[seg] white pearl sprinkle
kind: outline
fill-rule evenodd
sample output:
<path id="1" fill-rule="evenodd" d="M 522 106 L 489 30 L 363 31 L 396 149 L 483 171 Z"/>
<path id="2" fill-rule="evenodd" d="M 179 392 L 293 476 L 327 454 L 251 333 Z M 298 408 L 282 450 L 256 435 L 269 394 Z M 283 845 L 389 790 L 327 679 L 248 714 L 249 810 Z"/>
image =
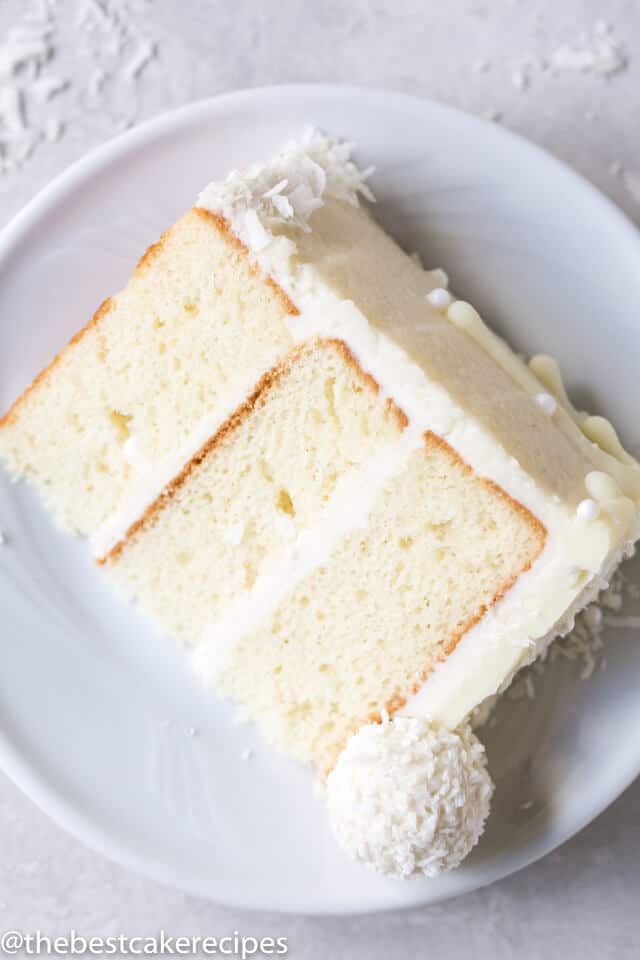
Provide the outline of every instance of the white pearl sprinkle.
<path id="1" fill-rule="evenodd" d="M 593 499 L 588 498 L 583 500 L 578 504 L 577 511 L 577 518 L 583 521 L 591 521 L 596 520 L 600 512 L 599 504 Z"/>
<path id="2" fill-rule="evenodd" d="M 453 299 L 449 291 L 443 288 L 435 288 L 426 295 L 426 299 L 438 310 L 445 310 L 450 306 L 453 301 Z"/>
<path id="3" fill-rule="evenodd" d="M 557 399 L 549 393 L 545 392 L 536 394 L 535 401 L 542 411 L 550 416 L 554 415 L 557 409 Z"/>

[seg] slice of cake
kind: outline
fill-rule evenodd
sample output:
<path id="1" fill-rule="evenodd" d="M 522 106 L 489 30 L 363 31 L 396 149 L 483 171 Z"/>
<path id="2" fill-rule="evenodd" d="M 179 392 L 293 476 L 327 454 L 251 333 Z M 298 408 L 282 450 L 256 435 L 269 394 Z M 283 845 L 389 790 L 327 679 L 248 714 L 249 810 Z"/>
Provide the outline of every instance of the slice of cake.
<path id="1" fill-rule="evenodd" d="M 173 226 L 143 256 L 125 290 L 104 302 L 86 327 L 59 353 L 0 421 L 0 452 L 14 477 L 25 476 L 37 487 L 60 524 L 71 532 L 91 533 L 119 508 L 135 499 L 136 491 L 172 457 L 181 463 L 248 395 L 261 375 L 294 345 L 285 318 L 295 309 L 283 291 L 257 274 L 243 247 L 222 219 L 203 209 L 193 209 Z"/>
<path id="2" fill-rule="evenodd" d="M 370 193 L 346 146 L 313 132 L 269 162 L 206 188 L 195 207 L 144 257 L 125 291 L 111 300 L 12 408 L 0 427 L 0 448 L 14 475 L 31 478 L 66 527 L 92 534 L 94 551 L 104 570 L 160 624 L 186 644 L 203 679 L 240 703 L 274 745 L 328 773 L 331 817 L 344 847 L 386 872 L 432 874 L 455 865 L 477 840 L 486 818 L 491 791 L 482 749 L 465 725 L 469 713 L 571 626 L 576 612 L 594 599 L 639 534 L 640 470 L 605 419 L 576 413 L 566 397 L 554 360 L 537 356 L 528 367 L 485 326 L 472 307 L 451 297 L 442 274 L 426 272 L 385 234 L 357 198 Z"/>

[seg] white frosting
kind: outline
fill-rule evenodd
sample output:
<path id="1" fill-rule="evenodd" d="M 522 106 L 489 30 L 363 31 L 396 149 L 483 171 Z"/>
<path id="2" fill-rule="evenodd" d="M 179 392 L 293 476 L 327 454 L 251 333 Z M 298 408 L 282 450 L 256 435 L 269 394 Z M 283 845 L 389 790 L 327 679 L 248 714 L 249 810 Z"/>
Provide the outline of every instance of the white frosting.
<path id="1" fill-rule="evenodd" d="M 506 596 L 476 625 L 466 632 L 449 656 L 437 665 L 420 689 L 399 712 L 399 715 L 433 718 L 447 727 L 454 727 L 479 704 L 507 688 L 520 668 L 530 663 L 545 652 L 551 642 L 557 637 L 564 636 L 573 629 L 576 615 L 596 599 L 600 593 L 608 587 L 610 578 L 628 551 L 613 554 L 601 572 L 587 580 L 568 607 L 562 608 L 561 603 L 554 603 L 552 608 L 555 615 L 546 632 L 532 641 L 510 645 L 504 643 L 496 622 L 510 616 L 516 617 L 511 637 L 517 637 L 518 628 L 525 637 L 528 625 L 524 619 L 523 609 L 518 607 L 518 593 L 527 588 L 526 579 L 531 572 L 524 574 Z M 580 569 L 574 570 L 574 581 L 580 584 L 582 575 Z"/>
<path id="2" fill-rule="evenodd" d="M 371 197 L 362 174 L 350 160 L 350 148 L 311 131 L 301 143 L 289 145 L 271 164 L 231 175 L 224 184 L 212 184 L 200 195 L 199 204 L 223 215 L 256 264 L 284 290 L 300 312 L 286 319 L 296 342 L 315 336 L 344 340 L 360 364 L 407 415 L 410 425 L 401 444 L 378 450 L 372 460 L 343 481 L 321 514 L 259 575 L 251 591 L 238 596 L 207 631 L 207 642 L 196 652 L 197 665 L 210 676 L 243 634 L 252 630 L 283 601 L 296 584 L 329 556 L 335 544 L 357 524 L 364 523 L 378 493 L 401 469 L 425 430 L 443 437 L 479 475 L 490 478 L 537 517 L 547 530 L 546 546 L 532 567 L 435 670 L 403 710 L 409 715 L 428 715 L 454 727 L 527 659 L 545 646 L 564 617 L 590 592 L 600 589 L 599 575 L 637 534 L 637 511 L 631 498 L 640 487 L 638 468 L 621 447 L 612 427 L 601 418 L 583 418 L 571 409 L 551 359 L 535 357 L 529 370 L 482 322 L 475 309 L 458 300 L 444 307 L 444 289 L 435 297 L 451 322 L 465 330 L 524 390 L 550 414 L 553 401 L 565 411 L 557 420 L 560 429 L 578 434 L 586 452 L 602 470 L 593 470 L 585 479 L 585 490 L 598 506 L 598 516 L 588 518 L 546 493 L 484 428 L 456 404 L 445 389 L 431 380 L 401 347 L 371 324 L 352 301 L 341 299 L 310 264 L 296 258 L 295 232 L 310 230 L 310 217 L 328 195 L 355 204 L 359 192 Z M 230 389 L 214 419 L 202 423 L 183 450 L 169 462 L 139 499 L 104 528 L 94 540 L 99 556 L 117 541 L 198 448 L 244 398 L 252 385 L 245 383 Z M 437 307 L 425 298 L 425 321 Z M 541 383 L 549 393 L 540 394 Z"/>
<path id="3" fill-rule="evenodd" d="M 489 813 L 493 785 L 488 772 L 484 748 L 466 724 L 455 733 L 439 728 L 423 719 L 396 718 L 364 726 L 351 738 L 327 781 L 327 801 L 330 820 L 338 840 L 349 855 L 387 875 L 402 877 L 421 875 L 432 877 L 458 866 L 478 841 Z"/>
<path id="4" fill-rule="evenodd" d="M 282 181 L 298 185 L 301 177 L 313 193 L 315 208 L 322 204 L 325 192 L 357 203 L 357 190 L 362 188 L 362 177 L 356 176 L 346 148 L 337 153 L 334 142 L 312 135 L 304 146 L 290 147 L 274 161 L 274 171 L 262 167 L 245 178 L 236 173 L 226 185 L 206 188 L 198 203 L 226 216 L 235 235 L 244 243 L 255 263 L 285 291 L 300 312 L 286 319 L 296 342 L 315 336 L 344 340 L 361 365 L 406 414 L 414 437 L 430 430 L 444 438 L 479 475 L 490 478 L 537 517 L 547 530 L 546 546 L 532 567 L 473 630 L 476 671 L 469 671 L 460 657 L 451 657 L 432 672 L 419 693 L 408 702 L 404 713 L 427 715 L 456 727 L 476 704 L 489 695 L 535 651 L 548 642 L 550 632 L 622 546 L 633 540 L 637 532 L 637 511 L 610 476 L 598 486 L 601 514 L 586 525 L 573 509 L 543 491 L 495 439 L 454 402 L 445 389 L 431 381 L 403 349 L 371 324 L 352 301 L 341 299 L 320 277 L 312 264 L 296 260 L 295 229 L 309 229 L 308 218 L 292 219 L 285 237 L 278 232 L 286 218 L 269 207 L 275 187 L 281 190 Z M 240 597 L 209 631 L 210 642 L 196 655 L 199 666 L 207 672 L 218 657 L 212 647 L 220 643 L 224 647 L 260 622 L 261 618 L 277 606 L 300 580 L 299 571 L 311 572 L 331 550 L 330 533 L 334 543 L 348 531 L 349 524 L 332 523 L 323 530 L 322 551 L 311 548 L 305 558 L 298 542 L 295 562 L 286 562 L 276 576 L 267 571 L 256 580 L 253 597 Z M 447 308 L 447 317 L 471 336 L 534 398 L 540 393 L 540 382 L 499 338 L 489 332 L 472 306 L 457 300 Z M 361 487 L 353 477 L 352 501 L 342 516 L 357 511 L 364 493 L 371 504 L 389 478 L 395 475 L 394 453 L 388 450 L 389 461 Z M 640 477 L 630 457 L 625 466 L 610 448 L 596 451 L 605 467 L 617 470 L 616 479 L 626 488 L 635 489 Z M 445 664 L 452 664 L 444 674 L 448 693 L 434 705 L 430 691 Z M 252 211 L 261 216 L 267 209 L 258 238 Z M 313 171 L 317 162 L 325 166 L 324 186 Z M 425 313 L 436 308 L 426 298 Z M 264 605 L 255 601 L 263 595 Z"/>
<path id="5" fill-rule="evenodd" d="M 425 274 L 434 285 L 434 289 L 437 288 L 443 289 L 447 291 L 449 284 L 449 278 L 446 272 L 441 268 L 437 268 L 430 270 L 425 270 Z M 423 266 L 419 262 L 418 265 Z"/>
<path id="6" fill-rule="evenodd" d="M 146 511 L 208 440 L 215 434 L 254 389 L 257 376 L 243 376 L 229 386 L 211 415 L 203 418 L 179 450 L 164 460 L 158 468 L 152 468 L 150 459 L 145 456 L 134 433 L 125 441 L 123 452 L 126 460 L 139 471 L 140 477 L 137 487 L 119 509 L 106 520 L 91 538 L 91 547 L 96 558 L 103 558 L 123 539 L 130 528 Z"/>

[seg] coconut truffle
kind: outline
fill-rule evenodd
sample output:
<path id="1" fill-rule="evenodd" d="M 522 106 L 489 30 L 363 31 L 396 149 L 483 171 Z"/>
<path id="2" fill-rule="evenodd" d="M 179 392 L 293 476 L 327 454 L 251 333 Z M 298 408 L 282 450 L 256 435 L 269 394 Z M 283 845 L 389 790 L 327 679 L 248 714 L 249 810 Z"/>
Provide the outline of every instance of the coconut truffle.
<path id="1" fill-rule="evenodd" d="M 452 732 L 423 719 L 398 717 L 381 723 L 364 725 L 350 740 L 327 780 L 327 800 L 331 823 L 340 844 L 350 856 L 389 876 L 406 877 L 416 875 L 432 877 L 458 866 L 478 841 L 489 813 L 493 786 L 487 767 L 485 749 L 467 724 Z"/>

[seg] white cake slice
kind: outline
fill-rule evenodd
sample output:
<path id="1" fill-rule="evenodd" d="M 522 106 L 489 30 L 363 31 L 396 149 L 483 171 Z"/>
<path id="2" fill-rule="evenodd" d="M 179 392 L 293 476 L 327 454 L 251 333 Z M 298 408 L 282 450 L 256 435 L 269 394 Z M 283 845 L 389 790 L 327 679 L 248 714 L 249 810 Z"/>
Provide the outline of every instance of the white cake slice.
<path id="1" fill-rule="evenodd" d="M 426 272 L 393 242 L 358 199 L 368 191 L 345 146 L 314 132 L 264 165 L 207 187 L 192 210 L 142 260 L 127 288 L 111 301 L 10 410 L 0 428 L 0 450 L 14 475 L 27 477 L 40 489 L 57 518 L 70 529 L 90 533 L 98 560 L 112 578 L 163 627 L 186 643 L 204 680 L 241 703 L 272 743 L 353 787 L 351 737 L 378 722 L 378 735 L 405 743 L 416 769 L 436 769 L 445 760 L 480 769 L 466 732 L 416 753 L 420 724 L 459 729 L 471 711 L 570 627 L 577 612 L 596 597 L 638 536 L 640 470 L 605 419 L 575 412 L 566 397 L 555 362 L 540 355 L 527 366 L 485 326 L 473 308 L 445 291 L 441 275 Z M 387 848 L 364 856 L 393 873 L 426 872 L 458 862 L 415 854 L 426 835 L 421 826 L 420 839 L 389 860 Z M 465 852 L 482 829 L 490 794 L 481 772 L 461 791 L 476 804 Z"/>
<path id="2" fill-rule="evenodd" d="M 284 317 L 295 309 L 283 292 L 257 274 L 240 243 L 221 218 L 196 207 L 179 220 L 144 254 L 126 288 L 103 303 L 85 328 L 78 333 L 0 420 L 0 452 L 14 477 L 25 476 L 38 488 L 60 525 L 72 532 L 90 534 L 141 488 L 147 489 L 149 475 L 167 468 L 167 460 L 180 462 L 241 403 L 261 376 L 294 345 Z"/>

